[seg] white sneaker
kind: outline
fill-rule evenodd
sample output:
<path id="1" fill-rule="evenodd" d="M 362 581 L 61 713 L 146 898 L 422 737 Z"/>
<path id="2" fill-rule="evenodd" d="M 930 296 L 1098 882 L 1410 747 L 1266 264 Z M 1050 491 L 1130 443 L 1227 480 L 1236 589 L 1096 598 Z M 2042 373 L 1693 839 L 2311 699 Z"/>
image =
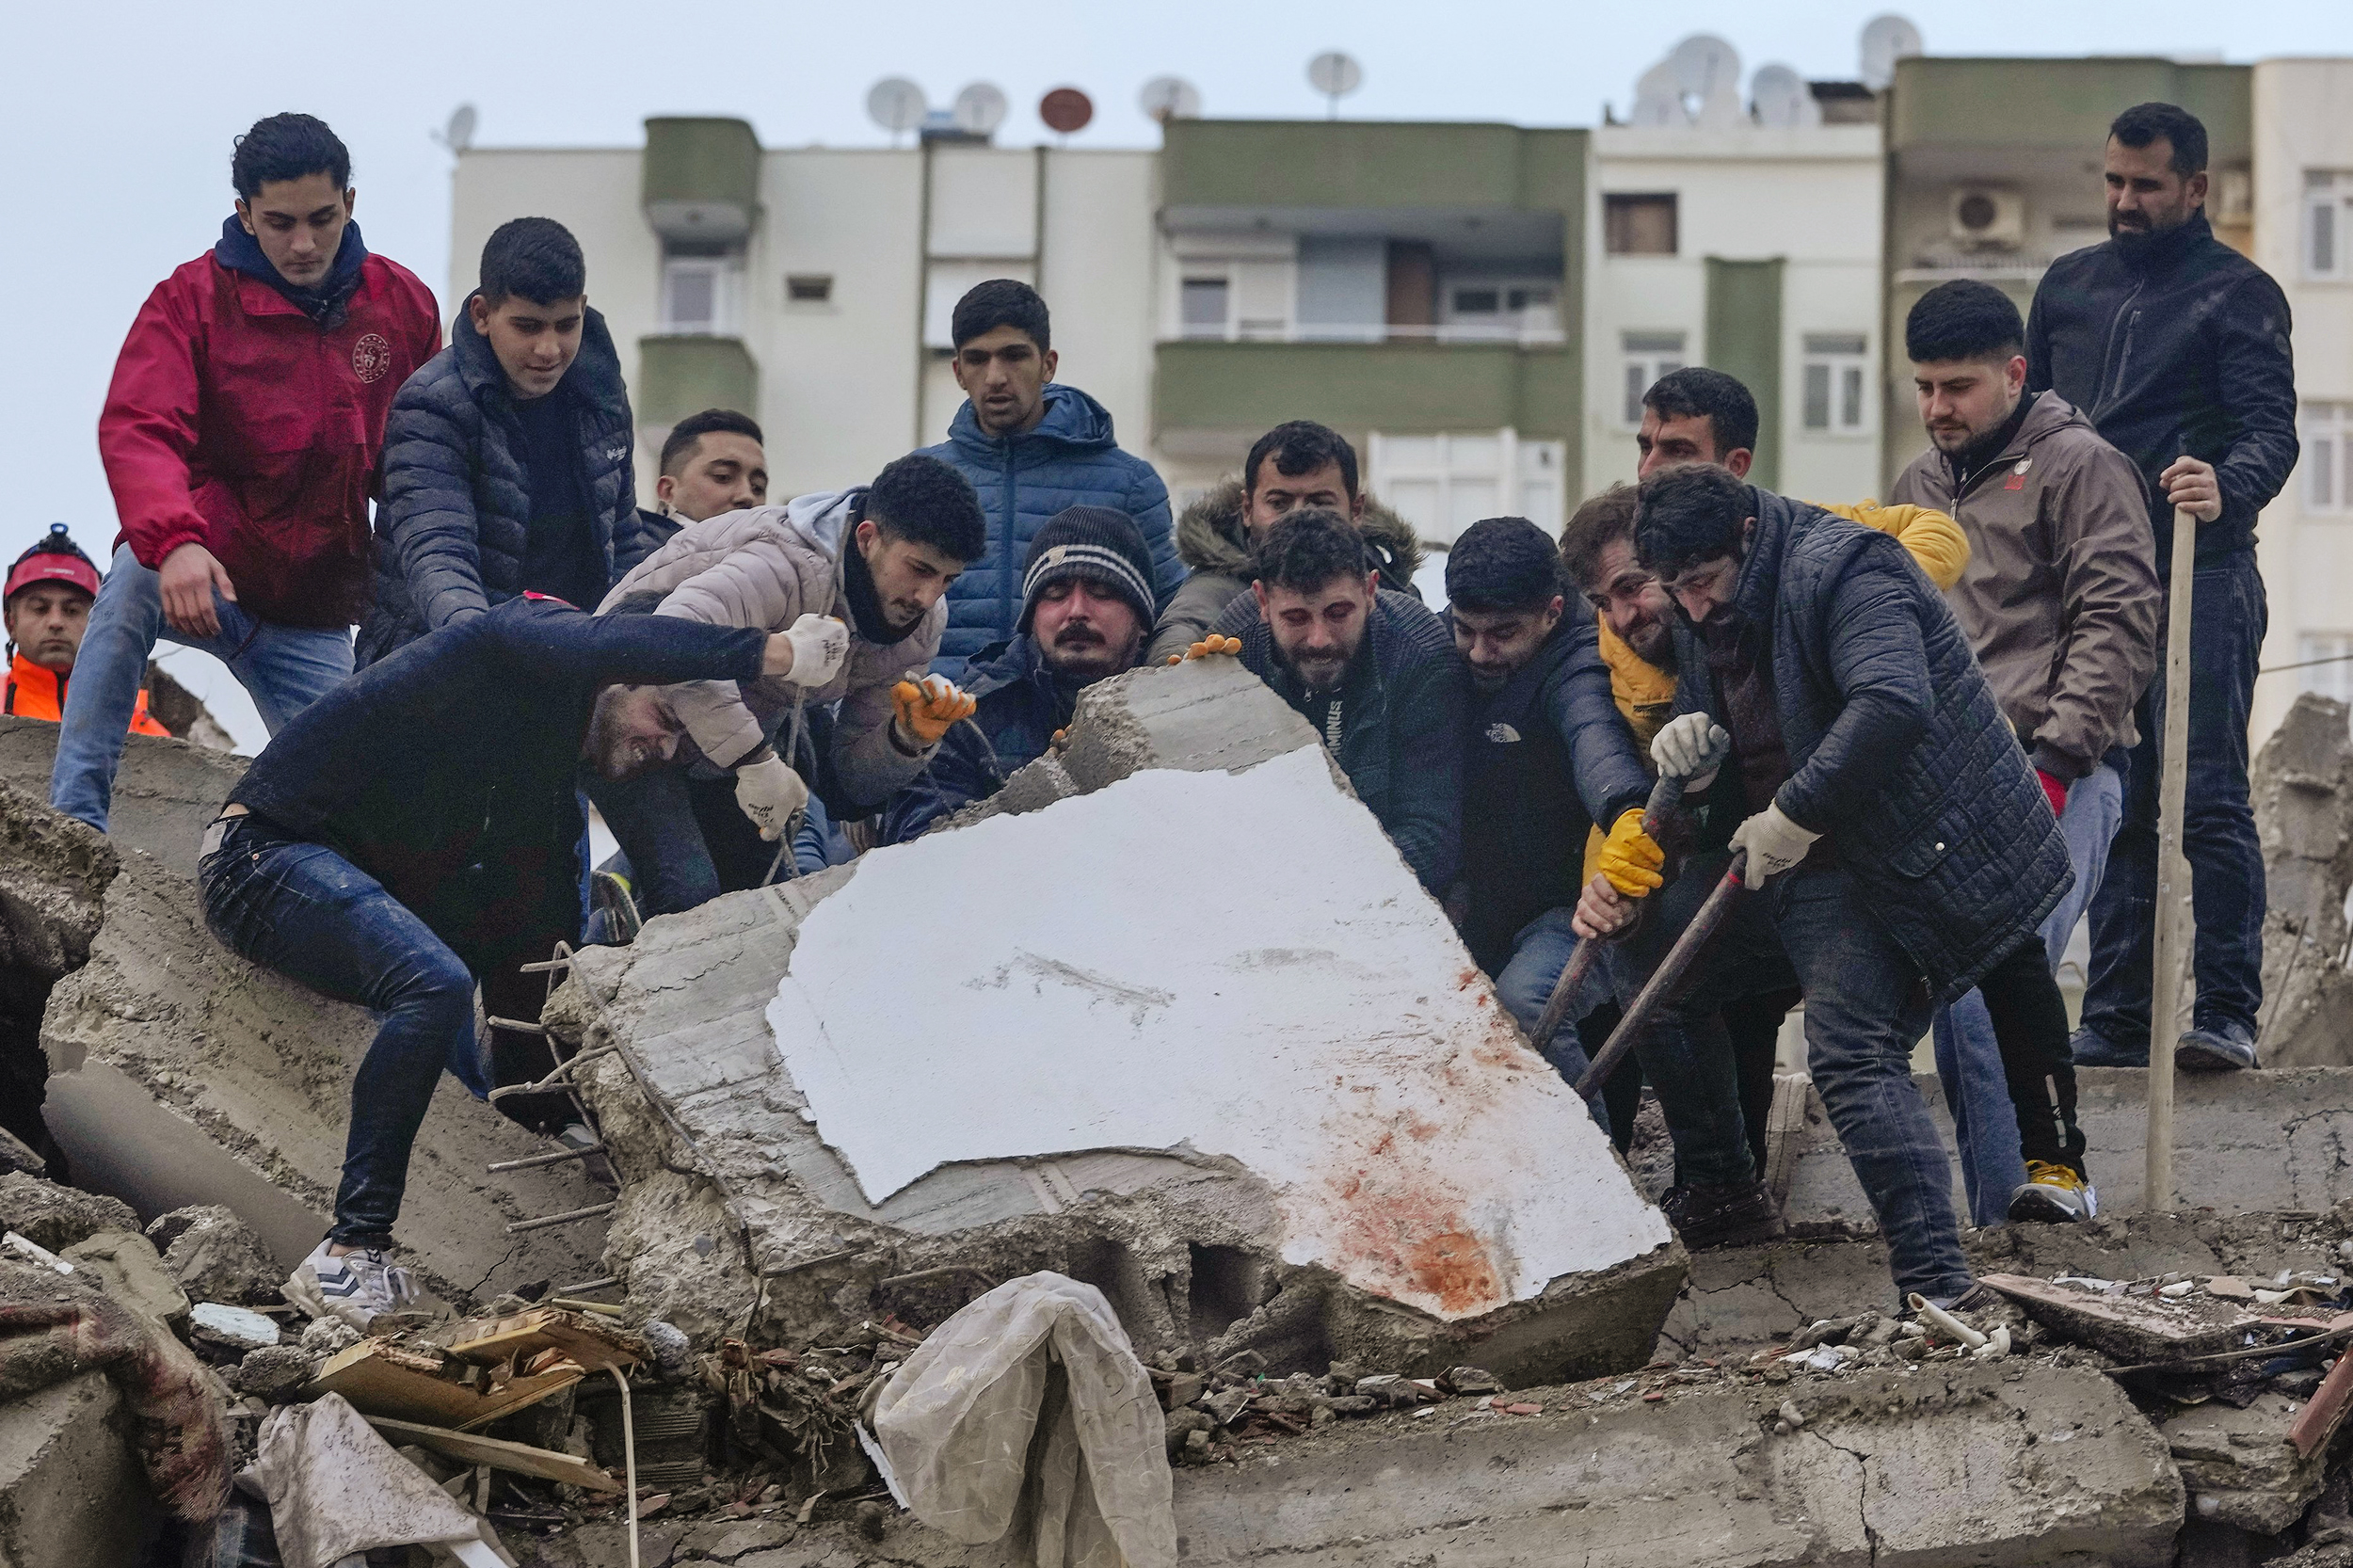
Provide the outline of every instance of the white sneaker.
<path id="1" fill-rule="evenodd" d="M 335 1318 L 364 1335 L 376 1315 L 397 1310 L 417 1297 L 418 1291 L 408 1270 L 390 1263 L 382 1249 L 361 1249 L 335 1256 L 328 1254 L 329 1241 L 322 1240 L 280 1287 L 283 1297 L 313 1318 Z"/>

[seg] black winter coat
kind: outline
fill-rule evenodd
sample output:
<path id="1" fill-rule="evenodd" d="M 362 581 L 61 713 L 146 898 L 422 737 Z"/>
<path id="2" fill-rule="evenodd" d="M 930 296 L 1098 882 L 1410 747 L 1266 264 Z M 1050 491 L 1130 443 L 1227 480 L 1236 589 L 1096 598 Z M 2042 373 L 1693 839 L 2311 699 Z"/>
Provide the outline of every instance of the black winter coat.
<path id="1" fill-rule="evenodd" d="M 1513 938 L 1529 922 L 1552 908 L 1574 906 L 1579 894 L 1589 826 L 1612 824 L 1625 809 L 1641 805 L 1651 783 L 1612 698 L 1610 675 L 1598 651 L 1596 623 L 1590 615 L 1568 613 L 1529 664 L 1491 695 L 1473 688 L 1465 756 L 1463 813 L 1463 872 L 1469 899 L 1465 942 L 1483 969 L 1494 974 L 1510 959 Z"/>
<path id="2" fill-rule="evenodd" d="M 449 344 L 403 385 L 393 400 L 385 440 L 382 499 L 377 515 L 377 600 L 358 639 L 357 661 L 363 666 L 419 636 L 520 594 L 530 511 L 530 483 L 511 395 L 490 345 L 472 327 L 468 308 L 459 307 Z M 636 530 L 632 418 L 616 348 L 600 313 L 588 309 L 579 355 L 552 393 L 573 406 L 595 546 L 604 555 L 607 589 L 622 575 L 616 543 Z"/>
<path id="3" fill-rule="evenodd" d="M 2253 545 L 2257 514 L 2282 488 L 2298 456 L 2289 306 L 2280 286 L 2261 267 L 2215 237 L 2202 211 L 2137 257 L 2112 239 L 2060 258 L 2043 274 L 2027 320 L 2028 392 L 2056 391 L 2088 417 L 2101 436 L 2137 464 L 2149 488 L 2159 575 L 2169 579 L 2172 510 L 2156 477 L 2177 458 L 2187 455 L 2215 465 L 2223 504 L 2221 517 L 2198 528 L 2195 560 L 2201 568 Z"/>
<path id="4" fill-rule="evenodd" d="M 1371 810 L 1426 889 L 1442 897 L 1461 865 L 1463 757 L 1468 685 L 1466 670 L 1445 624 L 1415 598 L 1385 589 L 1379 592 L 1367 632 L 1369 657 L 1360 652 L 1342 687 L 1342 736 L 1336 759 L 1359 798 Z M 1241 663 L 1304 715 L 1309 712 L 1307 695 L 1274 655 L 1271 632 L 1260 617 L 1255 595 L 1244 594 L 1228 606 L 1210 630 L 1242 640 Z"/>
<path id="5" fill-rule="evenodd" d="M 1945 601 L 1894 537 L 1783 496 L 1753 489 L 1756 524 L 1735 594 L 1734 612 L 1767 630 L 1765 658 L 1792 775 L 1776 792 L 1776 804 L 1798 824 L 1820 832 L 1872 909 L 1920 968 L 1941 1001 L 1955 999 L 2035 931 L 2073 881 L 2065 843 L 2042 791 Z M 1723 715 L 1703 644 L 1688 623 L 1674 629 L 1680 671 L 1675 712 Z M 1713 815 L 1739 792 L 1738 768 L 1726 765 L 1709 800 Z"/>

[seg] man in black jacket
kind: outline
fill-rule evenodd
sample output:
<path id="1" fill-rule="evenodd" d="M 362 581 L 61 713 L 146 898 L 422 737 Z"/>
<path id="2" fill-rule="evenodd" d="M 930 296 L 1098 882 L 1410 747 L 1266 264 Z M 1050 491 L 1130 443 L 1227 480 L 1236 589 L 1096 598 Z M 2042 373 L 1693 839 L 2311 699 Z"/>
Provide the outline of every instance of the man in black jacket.
<path id="1" fill-rule="evenodd" d="M 1726 923 L 1666 1026 L 1703 1027 L 1730 987 L 1785 962 L 1803 987 L 1811 1075 L 1886 1239 L 1897 1287 L 1943 1302 L 1970 1288 L 1951 1198 L 1951 1173 L 1908 1066 L 1934 1000 L 1950 1000 L 2025 941 L 2072 880 L 2065 845 L 2043 794 L 1949 609 L 1894 538 L 1802 504 L 1753 488 L 1721 468 L 1687 463 L 1654 472 L 1639 488 L 1638 551 L 1677 603 L 1677 713 L 1652 742 L 1653 761 L 1707 801 L 1709 839 L 1746 853 L 1744 918 Z M 1615 930 L 1632 912 L 1597 876 L 1578 905 L 1583 931 Z M 1716 1082 L 1737 1119 L 1728 1043 L 1718 1041 Z M 1723 862 L 1696 855 L 1681 881 L 1711 881 Z"/>
<path id="2" fill-rule="evenodd" d="M 1599 863 L 1618 893 L 1639 899 L 1659 885 L 1663 854 L 1641 829 L 1641 808 L 1650 782 L 1614 706 L 1591 616 L 1565 616 L 1558 553 L 1549 537 L 1526 519 L 1497 518 L 1477 521 L 1454 543 L 1447 562 L 1448 618 L 1472 680 L 1463 801 L 1463 939 L 1523 1029 L 1533 1030 L 1576 942 L 1569 923 L 1579 890 L 1588 830 L 1595 821 L 1613 824 Z M 1587 1065 L 1573 1031 L 1563 1030 L 1552 1043 L 1552 1061 L 1572 1082 Z"/>
<path id="3" fill-rule="evenodd" d="M 488 1077 L 473 1034 L 476 984 L 490 1016 L 536 1020 L 541 979 L 518 971 L 577 929 L 582 825 L 574 772 L 584 760 L 611 778 L 628 777 L 674 756 L 680 729 L 653 688 L 689 680 L 751 680 L 790 667 L 788 637 L 657 616 L 592 616 L 548 599 L 527 596 L 461 620 L 358 674 L 284 727 L 248 770 L 205 838 L 199 876 L 209 928 L 225 946 L 329 996 L 373 1008 L 381 1025 L 359 1070 L 334 1229 L 284 1286 L 286 1296 L 317 1317 L 331 1312 L 359 1327 L 404 1295 L 405 1275 L 384 1258 L 402 1199 L 410 1147 L 445 1066 L 481 1098 L 492 1085 L 536 1082 L 552 1063 L 542 1038 L 495 1029 Z M 519 1121 L 551 1131 L 567 1117 L 564 1096 L 511 1096 L 500 1108 Z"/>
<path id="4" fill-rule="evenodd" d="M 1348 519 L 1332 510 L 1310 508 L 1293 512 L 1267 531 L 1257 546 L 1254 592 L 1229 605 L 1211 628 L 1213 637 L 1239 639 L 1241 662 L 1309 721 L 1426 888 L 1442 897 L 1459 869 L 1465 671 L 1446 626 L 1416 599 L 1382 588 L 1362 536 Z"/>
<path id="5" fill-rule="evenodd" d="M 1068 506 L 1040 528 L 1029 547 L 1024 565 L 1022 606 L 1015 638 L 984 650 L 967 668 L 963 689 L 976 705 L 970 720 L 952 728 L 921 775 L 892 797 L 884 815 L 883 844 L 911 840 L 969 803 L 994 795 L 1013 772 L 1045 754 L 1056 732 L 1068 725 L 1084 688 L 1136 666 L 1154 615 L 1153 561 L 1148 544 L 1128 515 L 1104 506 Z"/>
<path id="6" fill-rule="evenodd" d="M 2137 464 L 2149 486 L 2157 572 L 2169 582 L 2174 509 L 2197 519 L 2184 850 L 2191 868 L 2196 930 L 2194 1025 L 2174 1048 L 2183 1068 L 2223 1069 L 2255 1065 L 2254 1028 L 2260 1008 L 2265 871 L 2249 796 L 2249 712 L 2268 612 L 2253 544 L 2256 516 L 2284 484 L 2298 453 L 2288 303 L 2275 280 L 2213 234 L 2205 216 L 2207 136 L 2199 120 L 2170 104 L 2142 104 L 2117 117 L 2105 153 L 2110 240 L 2058 259 L 2042 277 L 2026 324 L 2027 392 L 2057 391 Z M 2073 1057 L 2080 1065 L 2143 1065 L 2148 1062 L 2164 672 L 2161 663 L 2135 712 L 2139 738 L 2130 756 L 2124 815 L 2091 909 L 2093 961 Z"/>
<path id="7" fill-rule="evenodd" d="M 616 352 L 601 316 L 586 304 L 584 258 L 570 233 L 551 218 L 513 219 L 494 232 L 483 249 L 479 286 L 453 324 L 451 344 L 401 386 L 388 422 L 378 536 L 377 601 L 360 635 L 357 657 L 362 665 L 418 637 L 530 591 L 593 610 L 621 573 L 616 549 L 634 530 L 633 424 Z"/>
<path id="8" fill-rule="evenodd" d="M 660 453 L 655 490 L 659 509 L 638 508 L 615 541 L 616 583 L 689 523 L 765 504 L 769 480 L 761 428 L 748 416 L 731 409 L 708 408 L 680 421 L 665 438 Z"/>

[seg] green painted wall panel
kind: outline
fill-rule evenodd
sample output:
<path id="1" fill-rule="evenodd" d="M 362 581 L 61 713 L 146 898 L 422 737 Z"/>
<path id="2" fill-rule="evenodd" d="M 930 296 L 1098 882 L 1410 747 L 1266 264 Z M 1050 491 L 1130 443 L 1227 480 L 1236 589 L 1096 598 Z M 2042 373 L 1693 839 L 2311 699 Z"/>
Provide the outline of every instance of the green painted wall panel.
<path id="1" fill-rule="evenodd" d="M 1740 380 L 1753 394 L 1758 408 L 1760 435 L 1750 477 L 1768 490 L 1778 485 L 1778 459 L 1785 440 L 1781 411 L 1784 260 L 1735 261 L 1709 256 L 1705 261 L 1705 364 Z"/>
<path id="2" fill-rule="evenodd" d="M 1529 130 L 1498 124 L 1279 121 L 1191 120 L 1171 121 L 1165 133 L 1161 164 L 1164 200 L 1169 206 L 1301 206 L 1348 209 L 1499 207 L 1581 214 L 1588 132 L 1576 129 Z"/>
<path id="3" fill-rule="evenodd" d="M 732 408 L 757 418 L 759 379 L 756 362 L 740 338 L 708 336 L 664 335 L 640 338 L 640 372 L 631 387 L 634 413 L 641 425 L 667 426 L 692 414 L 712 408 Z"/>
<path id="4" fill-rule="evenodd" d="M 647 142 L 643 161 L 642 203 L 701 201 L 751 206 L 757 202 L 760 150 L 753 127 L 743 120 L 720 118 L 656 118 L 646 120 Z"/>
<path id="5" fill-rule="evenodd" d="M 1397 432 L 1481 431 L 1514 426 L 1524 435 L 1575 441 L 1578 378 L 1577 360 L 1566 349 L 1521 349 L 1509 344 L 1176 343 L 1161 344 L 1156 355 L 1155 410 L 1160 429 L 1258 430 L 1293 419 L 1311 419 L 1340 429 Z"/>
<path id="6" fill-rule="evenodd" d="M 2185 64 L 2160 59 L 2108 58 L 2097 59 L 1965 58 L 1920 56 L 1899 62 L 1887 111 L 1888 147 L 1898 154 L 1910 148 L 1943 143 L 1992 146 L 2043 146 L 2095 151 L 2105 144 L 2109 124 L 2122 109 L 2149 100 L 2175 103 L 2198 116 L 2207 128 L 2212 166 L 2247 162 L 2251 156 L 2251 69 L 2246 66 Z"/>

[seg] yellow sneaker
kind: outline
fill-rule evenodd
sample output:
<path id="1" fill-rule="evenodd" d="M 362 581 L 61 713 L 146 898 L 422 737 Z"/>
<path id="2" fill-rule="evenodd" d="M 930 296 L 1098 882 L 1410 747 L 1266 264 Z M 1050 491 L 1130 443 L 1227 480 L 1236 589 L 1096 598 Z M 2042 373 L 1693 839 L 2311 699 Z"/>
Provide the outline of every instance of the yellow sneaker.
<path id="1" fill-rule="evenodd" d="M 2096 1216 L 2096 1191 L 2084 1176 L 2066 1165 L 2033 1160 L 2026 1161 L 2028 1181 L 2014 1190 L 2007 1213 L 2010 1223 L 2078 1223 Z"/>

